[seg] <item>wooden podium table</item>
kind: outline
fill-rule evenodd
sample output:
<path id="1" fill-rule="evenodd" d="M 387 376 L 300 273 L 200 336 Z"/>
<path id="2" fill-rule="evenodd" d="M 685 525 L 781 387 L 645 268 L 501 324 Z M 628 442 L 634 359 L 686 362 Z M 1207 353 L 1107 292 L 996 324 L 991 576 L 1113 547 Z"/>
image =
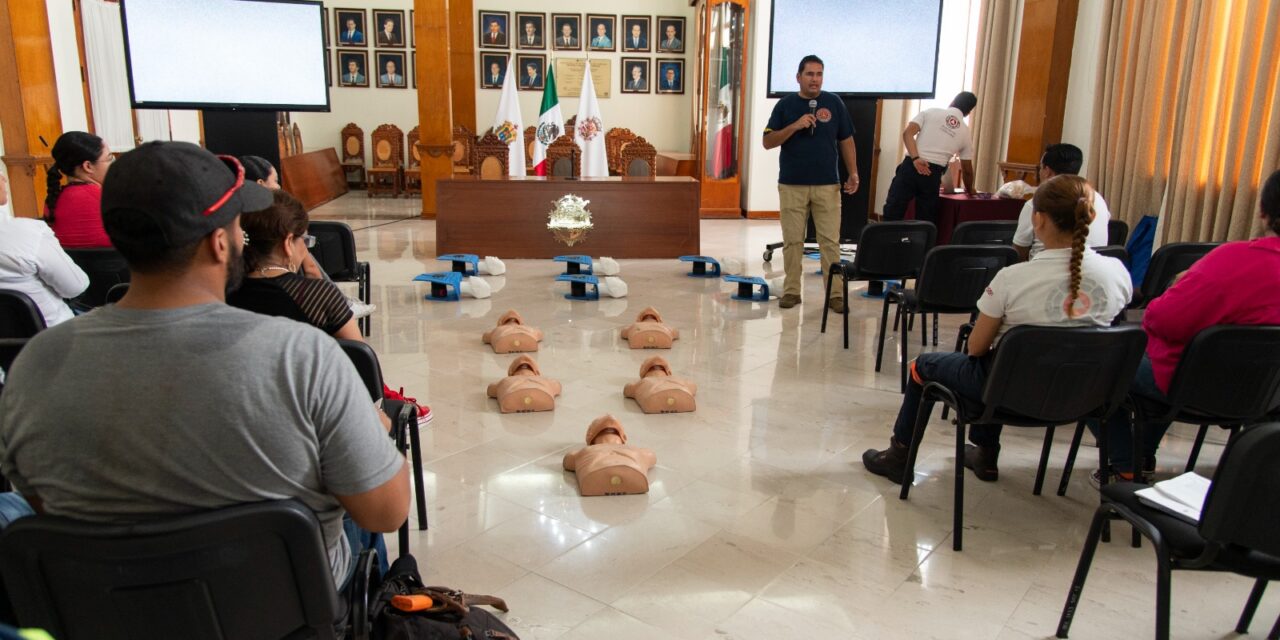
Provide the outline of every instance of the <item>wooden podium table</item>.
<path id="1" fill-rule="evenodd" d="M 963 222 L 995 220 L 1017 220 L 1025 202 L 1025 200 L 995 197 L 970 197 L 965 194 L 941 194 L 936 209 L 937 245 L 949 244 L 954 228 Z M 915 219 L 915 204 L 914 199 L 909 205 L 904 217 L 908 219 Z"/>
<path id="2" fill-rule="evenodd" d="M 671 258 L 699 253 L 699 190 L 697 181 L 686 177 L 631 178 L 616 177 L 573 180 L 539 177 L 488 179 L 462 175 L 437 181 L 438 214 L 436 224 L 437 250 L 439 254 L 466 253 L 513 258 L 550 258 L 571 253 L 620 258 Z M 548 216 L 556 200 L 569 193 L 588 200 L 594 227 L 583 240 L 570 247 L 558 242 L 547 228 Z"/>

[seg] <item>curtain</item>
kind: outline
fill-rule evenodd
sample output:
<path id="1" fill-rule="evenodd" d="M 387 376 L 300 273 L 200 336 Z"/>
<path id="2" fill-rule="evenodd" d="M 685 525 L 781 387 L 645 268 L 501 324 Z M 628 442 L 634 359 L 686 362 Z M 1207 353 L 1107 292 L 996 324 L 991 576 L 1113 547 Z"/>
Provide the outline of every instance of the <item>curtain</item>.
<path id="1" fill-rule="evenodd" d="M 142 142 L 158 140 L 167 141 L 171 140 L 171 136 L 168 110 L 139 109 L 134 112 L 137 126 L 137 138 Z"/>
<path id="2" fill-rule="evenodd" d="M 1016 27 L 1018 3 L 1001 0 L 982 0 L 977 40 L 977 54 L 974 90 L 978 103 L 970 119 L 975 148 L 974 166 L 976 187 L 981 191 L 994 192 L 1003 180 L 997 165 L 1005 159 L 1010 125 L 1010 103 L 1012 99 L 1012 80 L 1016 65 L 1017 31 Z"/>
<path id="3" fill-rule="evenodd" d="M 82 0 L 81 11 L 85 45 L 85 58 L 96 134 L 103 138 L 113 151 L 129 150 L 135 146 L 129 87 L 124 56 L 123 35 L 119 4 L 96 0 Z"/>
<path id="4" fill-rule="evenodd" d="M 1255 236 L 1262 230 L 1257 218 L 1257 200 L 1261 184 L 1270 173 L 1280 167 L 1280 103 L 1275 95 L 1280 74 L 1280 51 L 1273 34 L 1280 30 L 1280 4 L 1270 0 L 1196 0 L 1178 3 L 1153 0 L 1108 0 L 1098 76 L 1090 158 L 1090 179 L 1108 199 L 1114 215 L 1133 224 L 1144 215 L 1160 214 L 1159 242 L 1236 240 Z"/>

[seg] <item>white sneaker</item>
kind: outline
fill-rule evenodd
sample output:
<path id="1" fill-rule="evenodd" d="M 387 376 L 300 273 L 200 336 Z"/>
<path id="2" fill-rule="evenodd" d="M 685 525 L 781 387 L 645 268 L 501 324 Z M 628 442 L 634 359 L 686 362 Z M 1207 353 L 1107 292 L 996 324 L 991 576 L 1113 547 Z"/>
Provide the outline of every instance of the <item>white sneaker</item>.
<path id="1" fill-rule="evenodd" d="M 359 300 L 354 298 L 347 298 L 347 303 L 353 313 L 354 319 L 360 319 L 371 315 L 376 309 L 376 305 L 370 304 L 366 304 Z"/>

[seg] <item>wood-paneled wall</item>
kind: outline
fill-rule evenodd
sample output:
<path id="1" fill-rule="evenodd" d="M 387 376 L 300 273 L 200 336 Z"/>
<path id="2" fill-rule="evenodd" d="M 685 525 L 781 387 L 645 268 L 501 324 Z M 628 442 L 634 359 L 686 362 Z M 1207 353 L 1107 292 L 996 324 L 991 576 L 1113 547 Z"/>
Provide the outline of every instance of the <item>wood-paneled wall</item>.
<path id="1" fill-rule="evenodd" d="M 435 218 L 437 211 L 436 180 L 452 176 L 452 134 L 453 118 L 451 92 L 450 17 L 450 4 L 459 4 L 457 0 L 415 0 L 415 30 L 417 43 L 418 107 L 420 135 L 419 149 L 421 160 L 422 194 L 422 217 Z M 474 96 L 472 101 L 474 121 Z"/>
<path id="2" fill-rule="evenodd" d="M 17 215 L 36 216 L 42 211 L 46 188 L 46 168 L 51 164 L 50 149 L 61 133 L 61 121 L 47 14 L 45 3 L 35 0 L 0 0 L 0 127 L 6 132 L 4 161 L 10 178 L 13 208 Z"/>
<path id="3" fill-rule="evenodd" d="M 1046 145 L 1061 142 L 1074 36 L 1079 0 L 1026 0 L 1024 4 L 1010 129 L 1006 161 L 1037 164 Z"/>

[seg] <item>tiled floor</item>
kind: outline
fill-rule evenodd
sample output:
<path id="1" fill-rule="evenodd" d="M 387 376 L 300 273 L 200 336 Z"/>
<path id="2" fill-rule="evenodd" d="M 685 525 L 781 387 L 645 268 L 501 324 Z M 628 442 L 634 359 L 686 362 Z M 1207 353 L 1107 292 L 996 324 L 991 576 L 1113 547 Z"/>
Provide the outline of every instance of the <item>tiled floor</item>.
<path id="1" fill-rule="evenodd" d="M 723 282 L 684 277 L 687 266 L 674 260 L 621 260 L 630 296 L 596 302 L 567 302 L 551 261 L 509 260 L 507 276 L 491 278 L 492 299 L 430 303 L 413 275 L 448 267 L 436 261 L 434 222 L 416 219 L 416 200 L 367 200 L 361 192 L 317 209 L 314 218 L 346 220 L 356 231 L 358 252 L 372 264 L 374 313 L 371 343 L 380 354 L 388 382 L 431 404 L 436 419 L 423 433 L 431 528 L 411 541 L 429 582 L 504 597 L 512 608 L 505 620 L 526 639 L 589 638 L 789 639 L 794 638 L 978 638 L 1008 640 L 1052 637 L 1096 498 L 1086 480 L 1096 450 L 1084 448 L 1067 497 L 1030 495 L 1043 430 L 1007 430 L 999 483 L 966 482 L 965 551 L 952 552 L 953 431 L 935 415 L 917 466 L 917 482 L 909 501 L 897 500 L 897 486 L 863 471 L 860 452 L 884 446 L 899 402 L 896 356 L 888 354 L 884 373 L 872 370 L 879 302 L 853 297 L 850 351 L 840 349 L 840 330 L 819 333 L 821 278 L 806 275 L 805 304 L 795 309 L 733 301 Z M 1154 569 L 1151 547 L 1129 548 L 1127 527 L 1118 526 L 1117 542 L 1101 547 L 1073 629 L 1073 638 L 1139 638 L 1153 635 Z M 647 496 L 579 498 L 573 476 L 560 468 L 562 454 L 580 446 L 589 421 L 608 412 L 620 418 L 634 444 L 654 449 L 658 458 Z M 544 374 L 561 380 L 565 389 L 554 413 L 501 415 L 484 387 L 502 377 L 513 356 L 493 354 L 479 337 L 509 308 L 547 333 L 537 358 Z M 682 336 L 667 356 L 676 372 L 699 383 L 696 413 L 646 416 L 621 393 L 649 352 L 629 350 L 617 334 L 647 305 L 655 305 Z M 1176 573 L 1174 578 L 1173 625 L 1175 638 L 1229 638 L 1251 583 L 1246 579 L 1216 574 Z M 776 222 L 707 221 L 702 224 L 703 253 L 744 259 L 749 274 L 771 274 L 761 257 L 763 245 L 781 236 Z M 1188 454 L 1187 428 L 1179 425 L 1161 450 L 1161 470 L 1172 471 Z M 1254 621 L 1254 634 L 1263 637 L 1280 612 L 1280 597 L 1273 588 Z M 1061 428 L 1048 479 L 1056 487 L 1070 434 Z M 942 323 L 943 350 L 958 325 L 954 318 Z M 1202 459 L 1215 460 L 1221 447 L 1208 446 Z"/>

